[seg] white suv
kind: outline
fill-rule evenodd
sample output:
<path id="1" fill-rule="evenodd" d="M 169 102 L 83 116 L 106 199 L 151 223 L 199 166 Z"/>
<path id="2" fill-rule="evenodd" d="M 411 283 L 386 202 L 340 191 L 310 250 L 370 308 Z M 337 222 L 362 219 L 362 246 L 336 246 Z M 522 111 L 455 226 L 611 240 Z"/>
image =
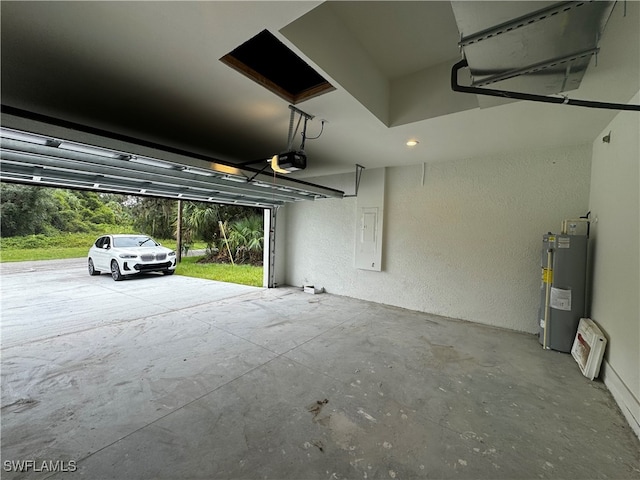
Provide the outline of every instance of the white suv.
<path id="1" fill-rule="evenodd" d="M 90 275 L 100 275 L 101 271 L 109 271 L 115 281 L 120 281 L 126 276 L 146 272 L 161 272 L 166 275 L 170 275 L 175 272 L 176 264 L 176 255 L 175 251 L 162 246 L 147 235 L 116 234 L 100 236 L 88 251 L 88 269 Z"/>

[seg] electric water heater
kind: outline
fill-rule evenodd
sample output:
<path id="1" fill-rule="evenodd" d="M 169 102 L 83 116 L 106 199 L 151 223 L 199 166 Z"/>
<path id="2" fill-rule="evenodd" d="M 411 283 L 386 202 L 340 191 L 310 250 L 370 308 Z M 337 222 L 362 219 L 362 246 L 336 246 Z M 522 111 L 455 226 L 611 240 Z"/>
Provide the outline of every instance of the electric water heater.
<path id="1" fill-rule="evenodd" d="M 544 348 L 570 353 L 578 327 L 581 318 L 585 317 L 586 311 L 586 287 L 588 228 L 586 234 L 577 234 L 573 235 L 565 232 L 575 232 L 575 227 L 566 229 L 563 221 L 563 233 L 559 234 L 548 233 L 544 235 L 541 254 L 542 279 L 540 292 L 539 325 L 539 340 Z"/>

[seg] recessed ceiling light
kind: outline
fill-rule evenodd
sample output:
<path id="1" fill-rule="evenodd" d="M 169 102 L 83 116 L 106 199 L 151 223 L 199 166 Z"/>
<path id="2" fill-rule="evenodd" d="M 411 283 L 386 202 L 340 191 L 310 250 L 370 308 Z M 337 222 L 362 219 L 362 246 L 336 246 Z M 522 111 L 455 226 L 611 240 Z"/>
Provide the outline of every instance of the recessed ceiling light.
<path id="1" fill-rule="evenodd" d="M 406 145 L 410 147 L 416 146 L 419 142 L 416 140 L 410 140 L 406 142 Z"/>

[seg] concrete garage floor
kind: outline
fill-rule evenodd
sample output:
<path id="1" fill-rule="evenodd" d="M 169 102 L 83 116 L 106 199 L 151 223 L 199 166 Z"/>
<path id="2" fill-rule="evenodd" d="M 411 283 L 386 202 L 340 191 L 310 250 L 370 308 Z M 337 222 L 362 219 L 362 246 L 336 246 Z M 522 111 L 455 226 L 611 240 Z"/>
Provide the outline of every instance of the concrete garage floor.
<path id="1" fill-rule="evenodd" d="M 293 288 L 267 290 L 180 277 L 148 276 L 115 283 L 108 276 L 88 277 L 83 260 L 2 265 L 2 478 L 176 479 L 270 478 L 274 479 L 419 478 L 517 479 L 522 478 L 640 478 L 640 445 L 603 384 L 584 379 L 570 355 L 542 350 L 535 337 L 328 294 L 310 295 Z M 43 462 L 75 462 L 76 472 L 18 472 L 7 470 L 7 461 L 33 460 L 41 471 Z"/>

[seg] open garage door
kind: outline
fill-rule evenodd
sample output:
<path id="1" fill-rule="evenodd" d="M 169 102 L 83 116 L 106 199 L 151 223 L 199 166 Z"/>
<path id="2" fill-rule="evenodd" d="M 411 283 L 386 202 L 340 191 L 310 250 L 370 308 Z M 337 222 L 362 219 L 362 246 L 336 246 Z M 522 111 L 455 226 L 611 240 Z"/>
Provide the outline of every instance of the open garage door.
<path id="1" fill-rule="evenodd" d="M 329 198 L 343 198 L 344 192 L 291 178 L 246 166 L 237 166 L 204 156 L 142 141 L 79 125 L 46 123 L 9 115 L 3 112 L 0 134 L 0 181 L 52 187 L 80 189 L 140 196 L 152 196 L 202 202 L 259 207 L 265 209 L 265 287 L 275 287 L 274 271 L 275 261 L 275 219 L 277 207 L 291 202 Z"/>
<path id="2" fill-rule="evenodd" d="M 52 125 L 32 124 L 30 129 L 17 128 L 3 115 L 0 131 L 0 177 L 2 181 L 66 188 L 88 189 L 98 191 L 199 201 L 270 208 L 291 202 L 324 198 L 343 198 L 344 192 L 291 178 L 260 169 L 244 166 L 240 167 L 201 155 L 114 135 L 94 129 L 80 127 L 73 129 Z"/>

